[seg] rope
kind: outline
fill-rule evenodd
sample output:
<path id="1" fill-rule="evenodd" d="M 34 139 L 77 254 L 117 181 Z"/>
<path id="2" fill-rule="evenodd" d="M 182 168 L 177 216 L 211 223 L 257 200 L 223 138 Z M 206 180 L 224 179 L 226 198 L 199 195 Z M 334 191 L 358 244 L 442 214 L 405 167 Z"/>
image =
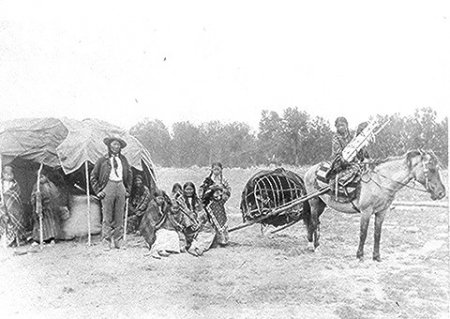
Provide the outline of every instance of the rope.
<path id="1" fill-rule="evenodd" d="M 428 191 L 418 188 L 411 186 L 408 185 L 409 183 L 400 182 L 392 179 L 382 174 L 376 172 L 372 172 L 375 173 L 377 175 L 382 177 L 386 179 L 394 182 L 408 188 L 426 193 L 428 193 Z M 383 186 L 376 182 L 372 179 L 371 179 L 374 183 L 378 185 L 379 187 L 391 190 L 391 189 L 388 188 Z"/>

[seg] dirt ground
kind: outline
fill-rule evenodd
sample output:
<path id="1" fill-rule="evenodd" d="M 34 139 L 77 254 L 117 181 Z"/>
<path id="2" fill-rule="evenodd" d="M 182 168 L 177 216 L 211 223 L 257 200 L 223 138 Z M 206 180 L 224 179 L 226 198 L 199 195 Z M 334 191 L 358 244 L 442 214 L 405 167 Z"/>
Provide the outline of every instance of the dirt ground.
<path id="1" fill-rule="evenodd" d="M 357 261 L 355 257 L 358 240 L 359 216 L 342 214 L 328 209 L 321 218 L 321 247 L 314 253 L 308 250 L 304 227 L 299 223 L 272 236 L 270 227 L 263 236 L 259 224 L 230 234 L 231 242 L 229 247 L 212 249 L 199 258 L 186 254 L 174 255 L 162 260 L 151 259 L 141 237 L 129 236 L 128 250 L 103 251 L 100 245 L 87 246 L 85 240 L 58 243 L 35 253 L 16 255 L 14 249 L 0 250 L 0 318 L 272 318 L 449 318 L 449 271 L 448 208 L 397 208 L 387 216 L 383 229 L 381 248 L 382 262 L 372 262 L 373 228 L 369 232 L 365 250 L 367 258 L 364 262 Z M 257 169 L 238 170 L 232 169 L 224 171 L 233 189 L 233 195 L 228 204 L 231 226 L 241 223 L 238 208 L 240 193 L 246 181 Z M 207 170 L 198 168 L 184 170 L 158 169 L 159 185 L 168 191 L 173 183 L 191 180 L 199 185 Z M 428 195 L 406 188 L 399 193 L 397 200 L 429 200 Z M 23 246 L 22 251 L 31 249 Z"/>

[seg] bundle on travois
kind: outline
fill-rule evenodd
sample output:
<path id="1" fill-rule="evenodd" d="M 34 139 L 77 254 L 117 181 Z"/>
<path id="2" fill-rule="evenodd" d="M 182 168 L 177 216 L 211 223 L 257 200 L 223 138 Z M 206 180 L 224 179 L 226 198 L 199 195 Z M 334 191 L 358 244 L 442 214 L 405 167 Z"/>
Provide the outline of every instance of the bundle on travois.
<path id="1" fill-rule="evenodd" d="M 244 224 L 260 223 L 266 225 L 280 226 L 292 224 L 302 219 L 303 209 L 303 202 L 299 202 L 298 199 L 306 196 L 306 190 L 302 178 L 293 172 L 282 168 L 278 168 L 272 171 L 265 170 L 259 172 L 250 178 L 243 190 L 240 206 Z M 297 200 L 298 204 L 293 204 Z"/>

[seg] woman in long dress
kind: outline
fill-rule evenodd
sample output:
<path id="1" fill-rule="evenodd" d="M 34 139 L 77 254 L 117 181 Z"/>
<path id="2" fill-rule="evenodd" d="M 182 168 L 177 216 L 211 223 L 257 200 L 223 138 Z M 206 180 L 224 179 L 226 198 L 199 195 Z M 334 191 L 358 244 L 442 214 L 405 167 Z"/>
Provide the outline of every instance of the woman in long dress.
<path id="1" fill-rule="evenodd" d="M 203 212 L 199 215 L 199 228 L 188 251 L 190 253 L 196 256 L 201 256 L 206 251 L 212 247 L 215 243 L 221 246 L 225 246 L 228 244 L 227 217 L 224 205 L 228 198 L 227 196 L 224 196 L 224 192 L 222 187 L 218 185 L 214 185 L 208 189 L 204 196 L 204 203 L 206 207 Z"/>
<path id="2" fill-rule="evenodd" d="M 21 190 L 19 185 L 15 179 L 13 168 L 7 164 L 3 169 L 2 174 L 2 200 L 0 204 L 0 236 L 4 241 L 5 239 L 8 246 L 14 245 L 18 245 L 22 240 L 26 239 L 26 234 L 24 224 L 24 212 L 21 197 Z"/>
<path id="3" fill-rule="evenodd" d="M 64 199 L 63 195 L 54 183 L 48 179 L 47 175 L 41 174 L 40 179 L 40 195 L 37 191 L 37 185 L 35 185 L 32 192 L 31 201 L 33 206 L 34 218 L 33 234 L 34 246 L 40 241 L 40 229 L 39 214 L 42 214 L 42 223 L 43 239 L 45 243 L 54 244 L 56 239 L 60 238 L 61 230 L 61 214 L 68 210 L 64 203 L 63 204 Z M 39 200 L 42 208 L 42 212 L 36 212 L 36 205 Z"/>
<path id="4" fill-rule="evenodd" d="M 216 162 L 211 165 L 211 173 L 204 181 L 200 188 L 202 201 L 207 210 L 212 223 L 216 230 L 216 238 L 215 242 L 221 246 L 226 246 L 229 240 L 227 217 L 225 203 L 231 196 L 231 188 L 228 182 L 223 175 L 223 167 L 220 162 Z"/>

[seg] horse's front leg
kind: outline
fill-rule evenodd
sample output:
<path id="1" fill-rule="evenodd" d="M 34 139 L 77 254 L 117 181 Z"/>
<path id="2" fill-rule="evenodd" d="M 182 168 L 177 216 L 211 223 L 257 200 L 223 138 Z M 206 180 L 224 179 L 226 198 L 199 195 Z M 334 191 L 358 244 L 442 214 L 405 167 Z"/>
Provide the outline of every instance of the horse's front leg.
<path id="1" fill-rule="evenodd" d="M 361 212 L 360 227 L 360 239 L 356 257 L 361 260 L 363 259 L 364 253 L 364 246 L 367 235 L 368 227 L 370 221 L 371 213 L 369 212 Z"/>
<path id="2" fill-rule="evenodd" d="M 382 210 L 384 211 L 378 212 L 375 215 L 375 220 L 374 241 L 373 260 L 380 262 L 381 261 L 380 252 L 380 243 L 382 226 L 387 210 Z"/>

